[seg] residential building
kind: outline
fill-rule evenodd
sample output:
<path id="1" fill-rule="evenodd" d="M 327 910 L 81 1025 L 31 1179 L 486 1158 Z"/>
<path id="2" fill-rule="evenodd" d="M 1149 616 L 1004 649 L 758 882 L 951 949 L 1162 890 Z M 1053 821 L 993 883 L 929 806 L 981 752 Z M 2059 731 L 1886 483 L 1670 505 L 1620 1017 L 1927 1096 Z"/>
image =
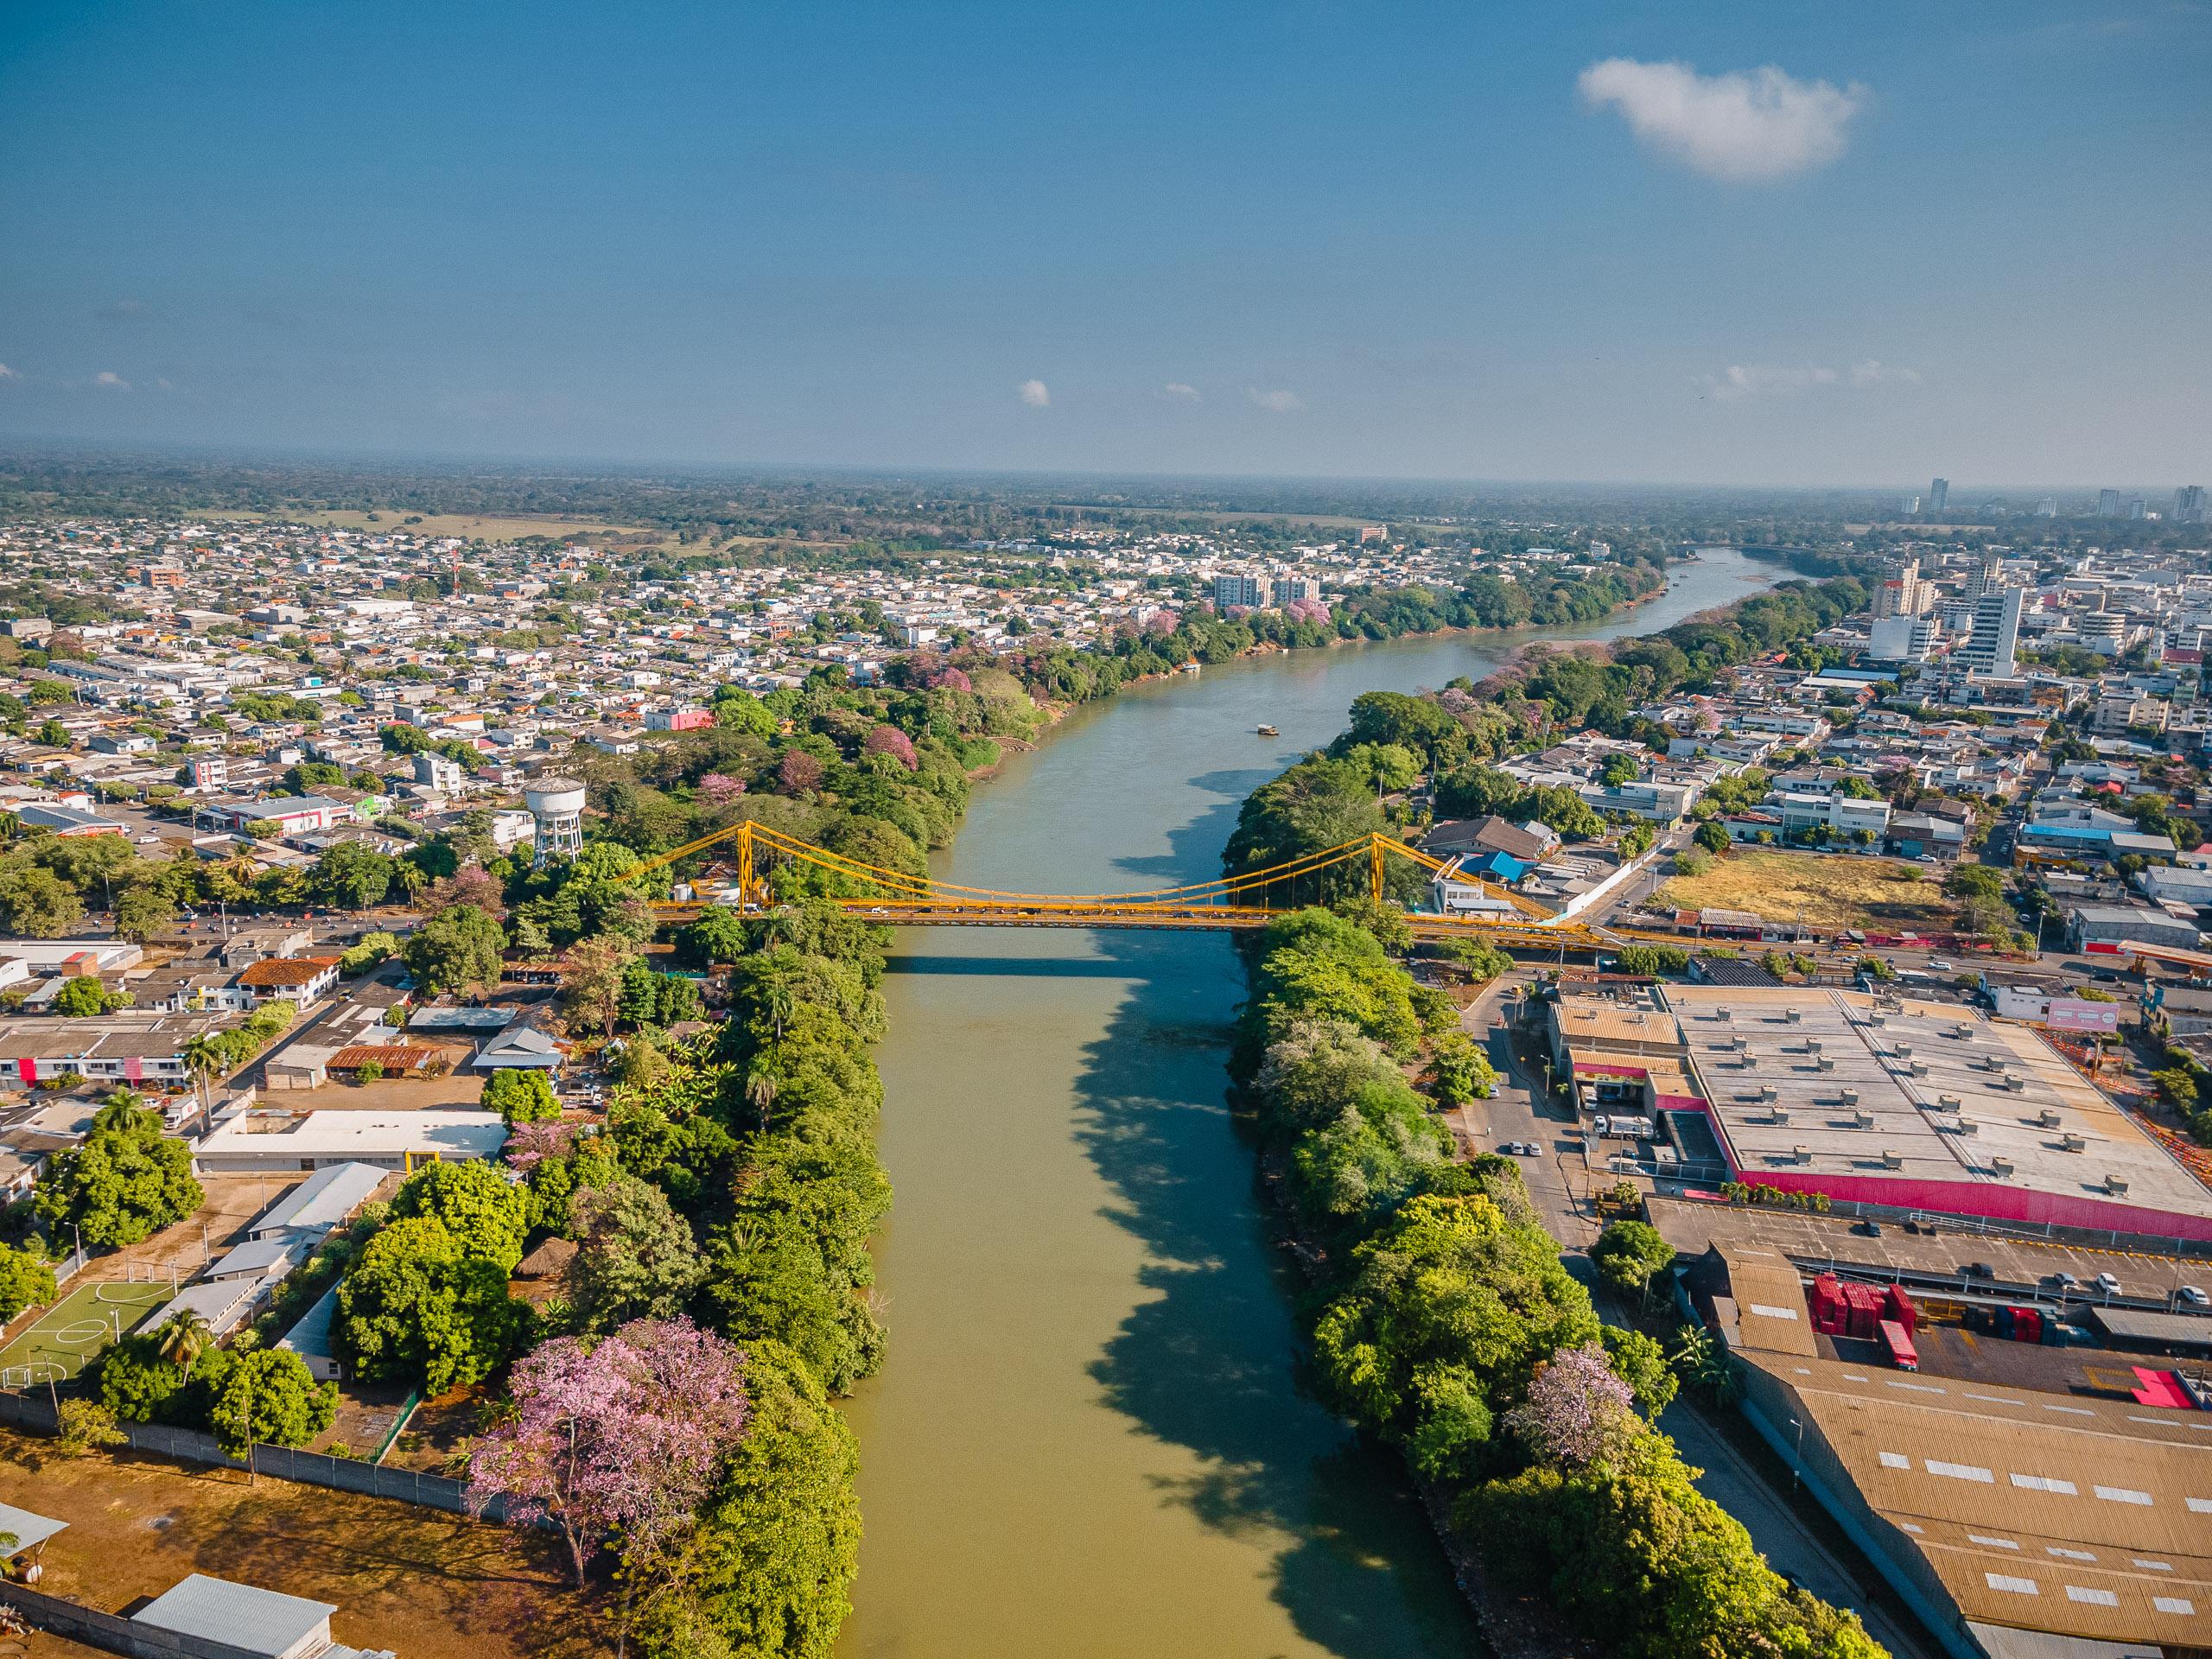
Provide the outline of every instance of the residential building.
<path id="1" fill-rule="evenodd" d="M 1948 479 L 1936 476 L 1931 481 L 1927 498 L 1927 510 L 1932 513 L 1940 513 L 1947 509 L 1950 486 Z"/>
<path id="2" fill-rule="evenodd" d="M 1982 593 L 1974 601 L 1972 630 L 1967 639 L 1952 654 L 1952 664 L 1967 673 L 2008 679 L 2016 673 L 2016 653 L 2024 592 L 2018 588 L 2005 588 Z"/>
<path id="3" fill-rule="evenodd" d="M 1249 575 L 1234 574 L 1218 574 L 1213 579 L 1213 602 L 1217 610 L 1224 611 L 1233 607 L 1257 608 L 1263 603 L 1259 579 Z"/>

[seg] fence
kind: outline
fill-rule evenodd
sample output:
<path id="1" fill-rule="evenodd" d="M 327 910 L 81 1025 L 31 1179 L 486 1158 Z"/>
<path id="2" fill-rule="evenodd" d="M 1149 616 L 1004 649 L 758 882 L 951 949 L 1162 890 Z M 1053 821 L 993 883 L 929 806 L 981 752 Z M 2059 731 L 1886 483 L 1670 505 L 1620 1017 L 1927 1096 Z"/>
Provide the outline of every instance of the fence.
<path id="1" fill-rule="evenodd" d="M 35 1630 L 62 1637 L 130 1659 L 264 1659 L 260 1653 L 219 1642 L 159 1629 L 117 1614 L 103 1612 L 16 1584 L 0 1582 L 0 1603 L 14 1608 Z"/>
<path id="2" fill-rule="evenodd" d="M 469 1514 L 466 1483 L 447 1477 L 286 1447 L 262 1444 L 255 1448 L 252 1467 L 256 1472 L 286 1480 L 411 1503 L 457 1514 Z M 136 1451 L 188 1462 L 244 1471 L 249 1464 L 227 1455 L 212 1436 L 203 1432 L 156 1424 L 122 1422 L 118 1427 Z M 35 1397 L 0 1393 L 0 1421 L 35 1433 L 52 1435 L 58 1427 L 52 1406 Z M 480 1510 L 485 1518 L 502 1522 L 507 1517 L 505 1498 L 496 1494 Z"/>

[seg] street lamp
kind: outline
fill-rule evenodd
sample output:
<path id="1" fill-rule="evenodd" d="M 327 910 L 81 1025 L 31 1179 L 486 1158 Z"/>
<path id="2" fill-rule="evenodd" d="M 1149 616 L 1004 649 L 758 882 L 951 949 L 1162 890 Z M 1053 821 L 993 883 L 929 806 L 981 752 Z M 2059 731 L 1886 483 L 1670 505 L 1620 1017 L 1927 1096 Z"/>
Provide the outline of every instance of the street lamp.
<path id="1" fill-rule="evenodd" d="M 1794 1500 L 1798 1492 L 1802 1465 L 1802 1449 L 1803 1426 L 1800 1421 L 1793 1417 L 1789 1421 L 1796 1432 L 1795 1446 L 1792 1466 L 1792 1496 Z"/>

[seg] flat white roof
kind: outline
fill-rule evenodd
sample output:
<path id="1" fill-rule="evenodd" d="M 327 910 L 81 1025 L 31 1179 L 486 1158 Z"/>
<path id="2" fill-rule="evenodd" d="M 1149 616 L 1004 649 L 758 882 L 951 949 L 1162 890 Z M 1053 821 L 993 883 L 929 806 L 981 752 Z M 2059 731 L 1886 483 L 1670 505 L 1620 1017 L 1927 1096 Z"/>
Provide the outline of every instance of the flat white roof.
<path id="1" fill-rule="evenodd" d="M 254 1127 L 265 1121 L 245 1116 L 218 1127 L 199 1143 L 196 1154 L 201 1158 L 296 1160 L 348 1155 L 390 1158 L 409 1152 L 435 1153 L 449 1159 L 487 1158 L 497 1154 L 507 1137 L 507 1128 L 496 1116 L 478 1109 L 373 1112 L 327 1109 L 310 1112 L 284 1129 L 271 1131 Z"/>
<path id="2" fill-rule="evenodd" d="M 1885 1014 L 1868 995 L 1827 989 L 1667 985 L 1664 993 L 1713 1109 L 1747 1180 L 1770 1172 L 1984 1183 L 2198 1216 L 2212 1216 L 2212 1193 L 2029 1027 L 1992 1020 L 1958 1005 L 1898 999 Z M 2124 1195 L 2107 1191 L 2108 1175 L 2127 1183 Z M 2010 1175 L 1994 1168 L 1998 1158 L 2011 1160 Z"/>

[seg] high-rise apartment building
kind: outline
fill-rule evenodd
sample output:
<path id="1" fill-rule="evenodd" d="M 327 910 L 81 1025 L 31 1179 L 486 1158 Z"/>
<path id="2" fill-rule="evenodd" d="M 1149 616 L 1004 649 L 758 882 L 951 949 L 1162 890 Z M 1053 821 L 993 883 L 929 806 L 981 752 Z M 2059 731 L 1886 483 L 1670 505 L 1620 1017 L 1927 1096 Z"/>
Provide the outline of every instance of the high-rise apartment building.
<path id="1" fill-rule="evenodd" d="M 1922 510 L 1922 499 L 1919 495 L 1909 493 L 1900 497 L 1899 511 L 1903 515 L 1910 516 L 1917 515 Z"/>
<path id="2" fill-rule="evenodd" d="M 2129 519 L 2138 521 L 2144 520 L 2147 515 L 2146 501 L 2139 496 L 2130 499 L 2126 516 Z"/>
<path id="3" fill-rule="evenodd" d="M 1979 600 L 1984 594 L 1997 591 L 2002 587 L 2001 562 L 1995 554 L 1985 554 L 1975 570 L 1966 578 L 1963 584 L 1964 597 L 1970 601 Z"/>
<path id="4" fill-rule="evenodd" d="M 1320 598 L 1320 584 L 1311 577 L 1294 576 L 1274 576 L 1270 584 L 1271 603 L 1279 607 L 1299 601 L 1317 601 Z"/>
<path id="5" fill-rule="evenodd" d="M 1258 578 L 1248 575 L 1222 574 L 1214 577 L 1213 595 L 1215 608 L 1224 611 L 1232 606 L 1257 609 L 1262 603 L 1261 586 Z"/>
<path id="6" fill-rule="evenodd" d="M 2057 514 L 2057 503 L 2054 497 L 2044 497 L 2040 499 L 2035 510 L 2036 516 L 2055 518 Z"/>
<path id="7" fill-rule="evenodd" d="M 1947 510 L 1949 485 L 1948 479 L 1936 476 L 1932 480 L 1927 494 L 1927 510 L 1931 512 L 1941 512 Z"/>
<path id="8" fill-rule="evenodd" d="M 2104 518 L 2113 518 L 2120 516 L 2121 506 L 2121 495 L 2116 489 L 2104 488 L 2099 492 L 2098 516 Z"/>
<path id="9" fill-rule="evenodd" d="M 1936 634 L 1935 620 L 1929 616 L 1897 614 L 1878 619 L 1872 626 L 1867 656 L 1882 662 L 1924 662 L 1932 656 Z"/>
<path id="10" fill-rule="evenodd" d="M 2201 484 L 2178 487 L 2175 493 L 2173 517 L 2179 522 L 2189 523 L 2204 522 L 2206 514 L 2205 489 Z"/>
<path id="11" fill-rule="evenodd" d="M 1873 601 L 1873 614 L 1877 620 L 1897 616 L 1915 616 L 1927 613 L 1933 607 L 1936 595 L 1933 584 L 1920 579 L 1918 560 L 1907 560 L 1877 588 Z"/>
<path id="12" fill-rule="evenodd" d="M 1975 601 L 1972 629 L 1967 639 L 1955 651 L 1951 659 L 1953 665 L 1971 673 L 2006 679 L 2015 675 L 2018 627 L 2025 594 L 2024 588 L 1991 588 Z"/>

